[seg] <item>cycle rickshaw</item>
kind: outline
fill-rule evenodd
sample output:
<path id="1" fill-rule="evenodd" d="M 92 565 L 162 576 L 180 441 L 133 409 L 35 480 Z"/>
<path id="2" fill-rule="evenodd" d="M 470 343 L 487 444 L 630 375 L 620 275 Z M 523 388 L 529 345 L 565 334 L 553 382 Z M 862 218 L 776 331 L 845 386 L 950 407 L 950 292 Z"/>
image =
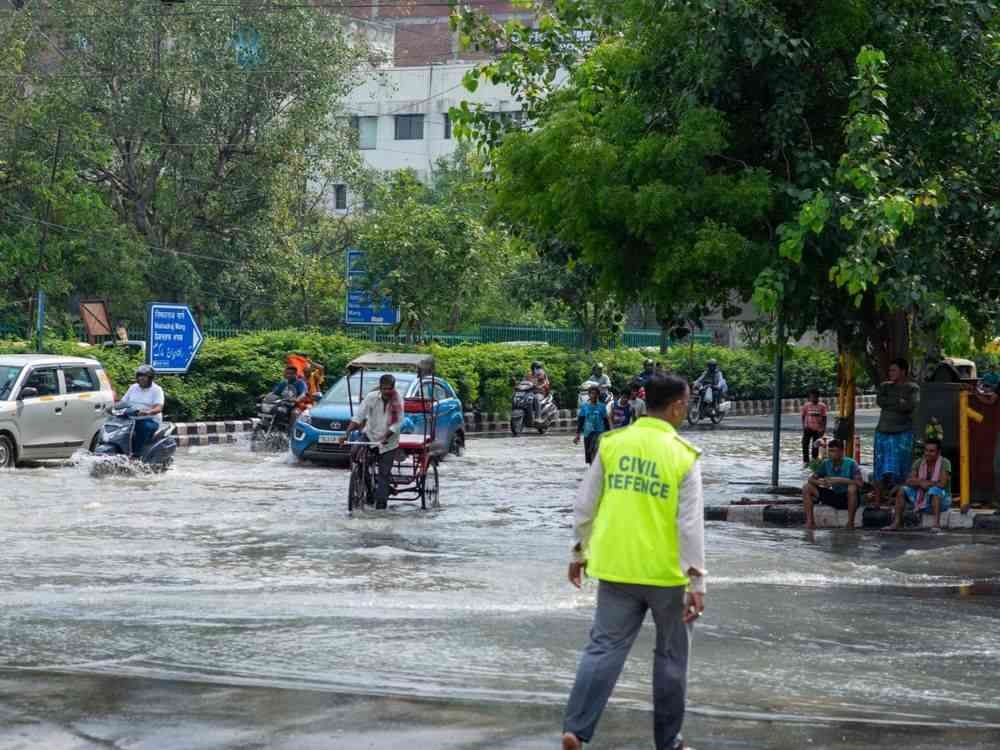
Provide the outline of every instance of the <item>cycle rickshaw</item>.
<path id="1" fill-rule="evenodd" d="M 351 377 L 358 375 L 359 400 L 365 396 L 364 376 L 367 370 L 386 372 L 414 371 L 419 381 L 418 395 L 403 399 L 403 415 L 420 424 L 420 429 L 400 435 L 399 449 L 391 472 L 389 486 L 389 500 L 412 502 L 419 501 L 422 509 L 437 507 L 439 494 L 438 459 L 432 455 L 432 446 L 435 442 L 437 417 L 433 395 L 435 379 L 433 357 L 427 355 L 396 353 L 368 353 L 351 361 L 347 366 L 347 387 L 352 419 L 354 415 L 354 399 L 351 395 Z M 378 466 L 378 444 L 354 440 L 348 437 L 351 450 L 351 470 L 348 495 L 348 511 L 360 510 L 374 505 Z M 372 385 L 377 385 L 377 380 L 371 380 Z"/>

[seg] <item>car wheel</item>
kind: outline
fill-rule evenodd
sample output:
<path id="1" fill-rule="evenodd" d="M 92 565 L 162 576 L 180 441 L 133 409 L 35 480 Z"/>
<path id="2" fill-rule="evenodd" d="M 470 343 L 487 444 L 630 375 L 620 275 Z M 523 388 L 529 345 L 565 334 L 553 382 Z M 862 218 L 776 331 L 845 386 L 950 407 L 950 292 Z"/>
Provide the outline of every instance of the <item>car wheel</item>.
<path id="1" fill-rule="evenodd" d="M 13 468 L 16 460 L 16 451 L 13 440 L 8 435 L 0 435 L 0 469 L 9 468 Z"/>

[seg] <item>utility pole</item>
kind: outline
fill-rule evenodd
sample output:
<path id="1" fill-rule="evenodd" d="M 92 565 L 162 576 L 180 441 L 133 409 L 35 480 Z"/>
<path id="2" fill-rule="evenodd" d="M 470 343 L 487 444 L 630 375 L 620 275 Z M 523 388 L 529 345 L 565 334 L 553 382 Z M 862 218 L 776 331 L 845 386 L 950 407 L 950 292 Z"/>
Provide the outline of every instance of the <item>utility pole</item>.
<path id="1" fill-rule="evenodd" d="M 46 297 L 42 286 L 45 258 L 45 251 L 52 217 L 54 184 L 56 179 L 62 144 L 62 128 L 58 127 L 57 136 L 50 179 L 48 204 L 46 211 L 46 218 L 43 226 L 38 255 L 38 281 L 36 307 L 35 338 L 36 352 L 41 352 L 43 348 L 45 317 L 45 309 Z"/>
<path id="2" fill-rule="evenodd" d="M 772 460 L 771 483 L 772 488 L 777 488 L 779 484 L 780 472 L 780 458 L 782 415 L 781 405 L 783 392 L 783 374 L 785 339 L 785 318 L 782 304 L 779 308 L 777 319 L 775 370 L 773 416 Z"/>

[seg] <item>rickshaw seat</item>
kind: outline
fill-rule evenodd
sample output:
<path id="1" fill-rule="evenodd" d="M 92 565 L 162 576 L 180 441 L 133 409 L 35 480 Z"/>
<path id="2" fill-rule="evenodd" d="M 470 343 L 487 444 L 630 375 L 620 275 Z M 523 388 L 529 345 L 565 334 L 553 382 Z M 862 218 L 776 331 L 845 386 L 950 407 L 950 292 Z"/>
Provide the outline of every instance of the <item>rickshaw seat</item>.
<path id="1" fill-rule="evenodd" d="M 431 436 L 420 433 L 405 433 L 400 435 L 399 447 L 405 450 L 418 450 L 424 448 L 431 443 Z"/>

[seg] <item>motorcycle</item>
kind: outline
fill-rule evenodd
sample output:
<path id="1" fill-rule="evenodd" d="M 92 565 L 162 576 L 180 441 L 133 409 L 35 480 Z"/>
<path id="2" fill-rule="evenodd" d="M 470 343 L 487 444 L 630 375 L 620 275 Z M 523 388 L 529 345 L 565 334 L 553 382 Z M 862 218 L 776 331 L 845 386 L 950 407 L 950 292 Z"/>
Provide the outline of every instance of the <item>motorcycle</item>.
<path id="1" fill-rule="evenodd" d="M 709 385 L 703 385 L 697 391 L 692 393 L 692 397 L 689 406 L 687 417 L 689 424 L 694 425 L 704 419 L 708 419 L 714 424 L 719 424 L 731 409 L 731 402 L 719 396 L 715 387 Z"/>
<path id="2" fill-rule="evenodd" d="M 139 456 L 131 456 L 132 440 L 140 408 L 127 402 L 119 402 L 110 407 L 110 416 L 102 428 L 94 454 L 96 459 L 91 468 L 92 476 L 105 476 L 113 474 L 162 473 L 170 467 L 177 449 L 176 428 L 172 423 L 163 422 L 152 436 L 148 438 Z"/>
<path id="3" fill-rule="evenodd" d="M 537 394 L 534 384 L 529 381 L 522 381 L 516 385 L 512 399 L 512 408 L 510 421 L 511 433 L 516 436 L 525 429 L 534 427 L 541 434 L 545 434 L 555 421 L 558 415 L 558 408 L 551 394 Z"/>
<path id="4" fill-rule="evenodd" d="M 294 422 L 294 415 L 297 402 L 270 393 L 259 400 L 258 405 L 257 421 L 251 435 L 251 446 L 252 450 L 281 452 L 289 448 L 289 438 Z"/>

